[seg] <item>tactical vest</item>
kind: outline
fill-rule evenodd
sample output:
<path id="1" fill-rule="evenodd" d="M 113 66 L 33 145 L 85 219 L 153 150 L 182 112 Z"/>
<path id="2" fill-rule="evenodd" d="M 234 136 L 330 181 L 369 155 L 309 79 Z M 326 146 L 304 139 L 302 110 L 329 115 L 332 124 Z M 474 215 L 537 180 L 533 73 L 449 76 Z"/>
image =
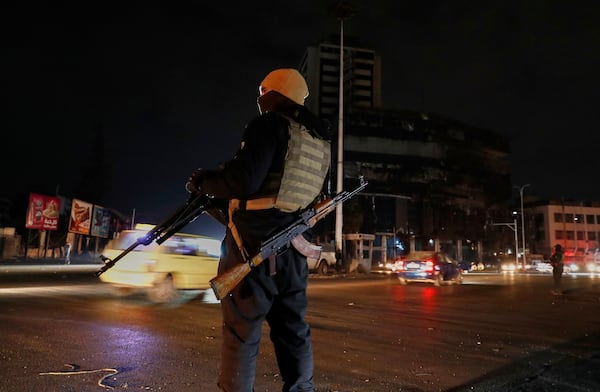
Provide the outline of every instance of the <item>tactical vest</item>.
<path id="1" fill-rule="evenodd" d="M 274 196 L 264 196 L 254 199 L 243 200 L 233 199 L 229 201 L 229 221 L 228 226 L 234 238 L 244 260 L 248 261 L 250 256 L 243 245 L 242 239 L 234 222 L 233 214 L 240 209 L 249 210 L 259 210 L 275 208 L 285 212 L 294 212 L 304 208 L 311 204 L 321 192 L 324 181 L 326 177 L 330 162 L 330 142 L 312 136 L 304 126 L 290 118 L 283 116 L 289 120 L 289 134 L 288 147 L 282 172 L 271 172 L 265 182 L 261 187 L 261 194 Z M 272 259 L 269 267 L 271 275 L 275 273 L 275 267 Z"/>
<path id="2" fill-rule="evenodd" d="M 293 120 L 288 118 L 290 123 L 288 149 L 285 161 L 279 189 L 276 196 L 275 207 L 286 212 L 291 212 L 307 207 L 320 193 L 329 168 L 330 160 L 330 144 L 326 141 L 312 136 L 304 126 Z"/>

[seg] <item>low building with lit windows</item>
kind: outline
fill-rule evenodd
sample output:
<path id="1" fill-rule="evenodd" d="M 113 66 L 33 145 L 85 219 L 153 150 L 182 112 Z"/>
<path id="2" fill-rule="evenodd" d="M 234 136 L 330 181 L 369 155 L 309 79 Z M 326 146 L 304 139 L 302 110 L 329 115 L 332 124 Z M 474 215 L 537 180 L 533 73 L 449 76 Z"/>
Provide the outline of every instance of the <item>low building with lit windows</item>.
<path id="1" fill-rule="evenodd" d="M 527 221 L 526 233 L 528 238 L 527 246 L 529 253 L 550 255 L 555 245 L 560 244 L 565 250 L 565 255 L 567 260 L 585 261 L 592 260 L 600 261 L 600 202 L 548 201 L 540 201 L 533 203 L 529 203 L 525 209 L 525 214 Z"/>

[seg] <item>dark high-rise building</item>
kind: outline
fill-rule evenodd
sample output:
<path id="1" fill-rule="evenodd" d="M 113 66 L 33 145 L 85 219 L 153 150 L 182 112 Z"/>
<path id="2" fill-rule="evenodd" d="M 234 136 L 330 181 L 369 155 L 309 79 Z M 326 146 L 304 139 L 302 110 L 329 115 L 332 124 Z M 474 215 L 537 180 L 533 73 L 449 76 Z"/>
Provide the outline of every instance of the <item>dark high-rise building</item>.
<path id="1" fill-rule="evenodd" d="M 339 103 L 340 45 L 322 43 L 317 46 L 307 48 L 301 63 L 300 70 L 306 78 L 311 96 L 307 100 L 306 105 L 311 111 L 323 117 L 333 119 L 338 115 Z M 354 47 L 344 45 L 344 107 L 351 107 L 368 109 L 381 107 L 381 60 L 378 54 L 373 50 Z"/>
<path id="2" fill-rule="evenodd" d="M 384 109 L 381 100 L 381 58 L 374 50 L 345 45 L 343 81 L 344 94 L 343 129 L 344 140 L 343 157 L 344 189 L 350 189 L 355 178 L 362 174 L 370 183 L 360 199 L 360 205 L 346 205 L 352 213 L 344 213 L 344 232 L 389 233 L 405 238 L 413 249 L 430 249 L 443 250 L 460 259 L 481 258 L 486 237 L 486 223 L 503 218 L 511 192 L 508 139 L 491 131 L 474 127 L 441 115 L 430 113 Z M 322 117 L 329 119 L 334 130 L 338 130 L 340 47 L 334 44 L 322 44 L 307 49 L 299 67 L 307 80 L 311 94 L 306 105 Z M 335 176 L 337 140 L 334 136 L 332 168 Z"/>

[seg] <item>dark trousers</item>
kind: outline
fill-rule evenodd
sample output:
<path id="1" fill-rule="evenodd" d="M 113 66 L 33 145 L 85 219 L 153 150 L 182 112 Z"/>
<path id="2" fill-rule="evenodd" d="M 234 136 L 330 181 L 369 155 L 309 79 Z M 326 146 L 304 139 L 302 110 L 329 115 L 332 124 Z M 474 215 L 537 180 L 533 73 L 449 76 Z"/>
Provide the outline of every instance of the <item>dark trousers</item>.
<path id="1" fill-rule="evenodd" d="M 265 320 L 270 328 L 269 338 L 272 342 L 283 383 L 282 392 L 314 392 L 313 379 L 313 356 L 310 327 L 304 320 L 308 303 L 306 292 L 308 280 L 308 269 L 306 258 L 291 248 L 276 258 L 276 275 L 269 276 L 269 259 L 262 262 L 226 297 L 221 300 L 223 319 L 223 341 L 218 386 L 225 392 L 253 392 L 257 360 L 262 333 L 262 325 Z M 238 254 L 237 248 L 231 249 L 226 237 L 224 246 L 229 249 L 230 254 Z"/>
<path id="2" fill-rule="evenodd" d="M 553 266 L 553 277 L 554 289 L 557 290 L 561 290 L 561 280 L 563 272 L 563 266 L 564 265 L 561 264 Z"/>

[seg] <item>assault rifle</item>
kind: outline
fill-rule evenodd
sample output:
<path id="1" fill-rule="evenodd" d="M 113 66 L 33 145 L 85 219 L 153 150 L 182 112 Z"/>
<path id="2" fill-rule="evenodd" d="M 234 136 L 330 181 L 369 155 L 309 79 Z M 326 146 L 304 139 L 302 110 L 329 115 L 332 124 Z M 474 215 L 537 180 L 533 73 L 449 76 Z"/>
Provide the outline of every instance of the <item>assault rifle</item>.
<path id="1" fill-rule="evenodd" d="M 360 179 L 360 185 L 352 191 L 342 191 L 333 197 L 310 206 L 301 211 L 299 217 L 292 223 L 279 231 L 272 237 L 262 242 L 259 252 L 244 263 L 238 264 L 210 280 L 210 283 L 216 297 L 220 300 L 230 293 L 244 278 L 255 267 L 270 257 L 275 257 L 279 251 L 286 249 L 289 243 L 304 232 L 315 225 L 319 221 L 332 211 L 340 204 L 349 199 L 364 189 L 368 183 L 361 175 Z"/>
<path id="2" fill-rule="evenodd" d="M 220 222 L 226 225 L 221 209 L 217 208 L 215 200 L 211 197 L 205 194 L 194 194 L 189 198 L 187 202 L 161 224 L 157 225 L 145 235 L 137 239 L 134 243 L 124 250 L 116 257 L 111 259 L 102 255 L 100 257 L 105 264 L 94 274 L 98 277 L 126 255 L 140 245 L 148 245 L 154 241 L 160 245 L 170 237 L 185 226 L 193 221 L 204 212 L 208 213 Z"/>

